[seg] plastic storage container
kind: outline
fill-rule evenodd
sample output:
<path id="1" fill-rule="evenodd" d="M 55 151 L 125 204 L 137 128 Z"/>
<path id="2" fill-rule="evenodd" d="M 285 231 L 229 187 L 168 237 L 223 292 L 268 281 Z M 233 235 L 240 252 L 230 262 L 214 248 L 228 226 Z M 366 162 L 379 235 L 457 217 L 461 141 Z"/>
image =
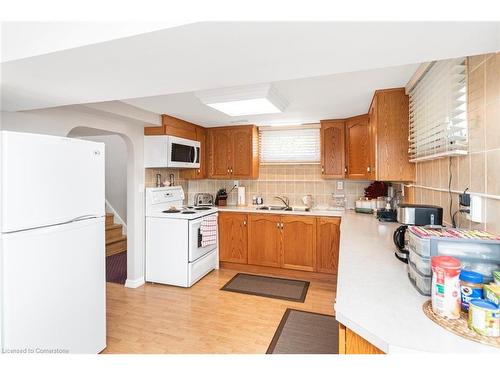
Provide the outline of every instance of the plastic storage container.
<path id="1" fill-rule="evenodd" d="M 490 234 L 491 238 L 486 238 L 487 232 L 471 231 L 445 228 L 439 229 L 432 229 L 421 227 L 408 227 L 408 249 L 423 258 L 428 258 L 434 256 L 451 256 L 460 260 L 463 268 L 483 274 L 484 282 L 488 283 L 493 281 L 492 272 L 496 269 L 500 268 L 500 240 L 495 238 L 499 238 Z"/>
<path id="2" fill-rule="evenodd" d="M 456 319 L 460 318 L 461 305 L 459 275 L 461 271 L 461 262 L 456 258 L 448 256 L 435 256 L 431 258 L 432 274 L 432 282 L 431 291 L 432 309 L 435 314 L 451 319 Z"/>
<path id="3" fill-rule="evenodd" d="M 469 304 L 471 300 L 476 299 L 483 299 L 483 278 L 482 274 L 475 272 L 467 270 L 462 269 L 459 277 L 460 283 L 461 305 L 461 310 L 467 312 L 469 309 Z"/>
<path id="4" fill-rule="evenodd" d="M 410 280 L 412 284 L 417 290 L 421 294 L 425 296 L 431 296 L 431 277 L 421 275 L 414 267 L 410 262 L 408 265 L 408 275 Z"/>
<path id="5" fill-rule="evenodd" d="M 419 274 L 423 276 L 429 277 L 432 275 L 431 264 L 431 258 L 429 257 L 423 257 L 418 254 L 415 252 L 410 248 L 409 251 L 409 261 Z"/>

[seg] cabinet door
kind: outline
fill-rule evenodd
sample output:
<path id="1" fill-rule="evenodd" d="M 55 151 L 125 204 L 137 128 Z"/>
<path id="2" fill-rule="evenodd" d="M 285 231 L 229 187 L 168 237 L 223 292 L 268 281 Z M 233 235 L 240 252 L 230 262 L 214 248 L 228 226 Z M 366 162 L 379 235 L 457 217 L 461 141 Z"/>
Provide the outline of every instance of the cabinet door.
<path id="1" fill-rule="evenodd" d="M 409 124 L 409 108 L 408 97 L 405 93 L 404 88 L 383 91 L 376 94 L 377 104 L 377 179 L 387 181 L 413 181 L 415 178 L 415 164 L 409 161 L 408 151 L 409 145 L 408 138 Z"/>
<path id="2" fill-rule="evenodd" d="M 230 178 L 230 162 L 231 158 L 232 144 L 229 131 L 225 129 L 210 129 L 209 132 L 210 141 L 209 154 L 209 177 L 216 178 Z"/>
<path id="3" fill-rule="evenodd" d="M 221 261 L 247 264 L 247 214 L 224 212 L 220 212 L 218 220 L 219 224 L 219 257 Z"/>
<path id="4" fill-rule="evenodd" d="M 248 217 L 248 264 L 267 266 L 280 267 L 280 217 L 276 215 L 264 214 L 250 214 Z"/>
<path id="5" fill-rule="evenodd" d="M 321 122 L 321 151 L 322 173 L 322 178 L 338 178 L 343 179 L 345 176 L 345 125 L 343 120 L 328 120 Z"/>
<path id="6" fill-rule="evenodd" d="M 340 231 L 340 218 L 320 217 L 317 220 L 317 239 L 316 237 L 317 245 L 316 250 L 317 272 L 337 274 L 339 249 Z"/>
<path id="7" fill-rule="evenodd" d="M 232 176 L 240 178 L 251 177 L 252 173 L 252 129 L 246 127 L 241 129 L 235 128 L 234 130 L 230 130 L 230 134 L 232 142 L 232 160 L 230 164 L 230 172 Z"/>
<path id="8" fill-rule="evenodd" d="M 377 170 L 376 166 L 377 162 L 376 157 L 377 133 L 377 117 L 378 113 L 377 108 L 377 101 L 376 96 L 373 99 L 369 112 L 368 116 L 369 140 L 369 159 L 369 176 L 370 180 L 377 180 Z"/>
<path id="9" fill-rule="evenodd" d="M 315 271 L 316 236 L 316 231 L 315 218 L 306 216 L 293 216 L 283 215 L 281 218 L 282 233 L 281 266 L 283 268 L 308 271 Z"/>
<path id="10" fill-rule="evenodd" d="M 347 170 L 347 179 L 370 179 L 369 159 L 370 155 L 369 150 L 369 140 L 368 115 L 362 115 L 346 120 L 346 148 Z"/>

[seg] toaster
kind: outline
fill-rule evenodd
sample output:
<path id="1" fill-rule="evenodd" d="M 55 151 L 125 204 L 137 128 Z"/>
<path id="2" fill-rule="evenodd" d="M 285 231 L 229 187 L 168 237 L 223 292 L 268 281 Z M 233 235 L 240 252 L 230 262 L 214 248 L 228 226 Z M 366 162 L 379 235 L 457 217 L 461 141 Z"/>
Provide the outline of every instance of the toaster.
<path id="1" fill-rule="evenodd" d="M 438 206 L 427 205 L 411 204 L 400 204 L 397 210 L 397 221 L 402 224 L 407 225 L 412 225 L 423 226 L 430 225 L 441 226 L 443 219 L 443 208 Z"/>
<path id="2" fill-rule="evenodd" d="M 197 193 L 196 195 L 195 193 L 194 204 L 196 206 L 213 206 L 214 202 L 213 195 L 209 193 Z"/>

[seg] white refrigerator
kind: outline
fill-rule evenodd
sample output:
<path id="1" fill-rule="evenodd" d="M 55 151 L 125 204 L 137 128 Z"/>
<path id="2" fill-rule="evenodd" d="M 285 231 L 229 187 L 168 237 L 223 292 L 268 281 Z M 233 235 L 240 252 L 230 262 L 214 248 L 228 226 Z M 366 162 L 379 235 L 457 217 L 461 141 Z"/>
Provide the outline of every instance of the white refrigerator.
<path id="1" fill-rule="evenodd" d="M 97 353 L 106 348 L 105 272 L 105 153 L 104 144 L 84 140 L 26 133 L 0 131 L 1 144 L 0 177 L 1 198 L 0 233 L 0 323 L 1 347 L 3 353 Z"/>

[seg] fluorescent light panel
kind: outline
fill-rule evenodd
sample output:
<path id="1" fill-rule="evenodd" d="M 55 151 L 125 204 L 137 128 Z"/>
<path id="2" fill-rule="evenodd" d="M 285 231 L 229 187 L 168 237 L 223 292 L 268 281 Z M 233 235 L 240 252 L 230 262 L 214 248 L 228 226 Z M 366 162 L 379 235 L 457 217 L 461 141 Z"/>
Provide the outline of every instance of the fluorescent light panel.
<path id="1" fill-rule="evenodd" d="M 251 86 L 235 87 L 213 90 L 208 90 L 196 93 L 196 95 L 202 103 L 226 114 L 234 117 L 239 116 L 265 114 L 281 113 L 287 105 L 286 101 L 274 90 L 270 84 L 261 84 Z"/>
<path id="2" fill-rule="evenodd" d="M 206 104 L 213 108 L 231 116 L 238 116 L 253 115 L 262 114 L 279 113 L 282 111 L 278 108 L 266 98 L 255 98 L 257 99 L 252 99 L 233 101 L 216 103 Z"/>

